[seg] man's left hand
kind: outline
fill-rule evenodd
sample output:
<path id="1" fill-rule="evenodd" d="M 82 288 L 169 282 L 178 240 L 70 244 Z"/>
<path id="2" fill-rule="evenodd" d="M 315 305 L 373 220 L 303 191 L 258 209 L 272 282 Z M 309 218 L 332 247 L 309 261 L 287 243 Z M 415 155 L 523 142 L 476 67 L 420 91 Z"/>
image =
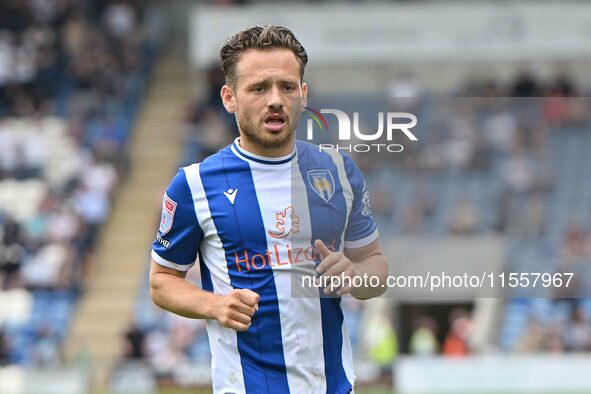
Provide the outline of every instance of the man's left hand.
<path id="1" fill-rule="evenodd" d="M 354 263 L 341 252 L 332 251 L 326 246 L 322 240 L 318 239 L 315 243 L 316 250 L 319 252 L 322 259 L 321 263 L 317 266 L 316 271 L 318 273 L 323 277 L 329 277 L 338 276 L 342 278 L 345 277 L 349 277 L 352 279 L 347 283 L 350 284 L 353 282 L 353 278 L 357 277 L 359 273 L 356 268 Z M 341 296 L 351 292 L 351 286 L 344 286 L 337 288 L 333 288 L 331 284 L 323 290 L 326 295 L 333 293 L 336 289 L 336 295 Z"/>

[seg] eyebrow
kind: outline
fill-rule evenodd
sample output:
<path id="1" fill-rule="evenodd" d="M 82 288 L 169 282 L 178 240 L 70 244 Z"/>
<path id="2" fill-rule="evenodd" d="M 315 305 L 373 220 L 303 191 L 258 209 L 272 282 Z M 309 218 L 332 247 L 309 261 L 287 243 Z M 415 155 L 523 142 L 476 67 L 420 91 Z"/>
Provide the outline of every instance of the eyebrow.
<path id="1" fill-rule="evenodd" d="M 272 80 L 270 79 L 261 79 L 259 80 L 255 80 L 255 81 L 248 84 L 247 86 L 252 86 L 269 84 Z M 280 83 L 291 84 L 296 84 L 297 86 L 298 80 L 285 79 L 281 79 L 277 81 Z"/>

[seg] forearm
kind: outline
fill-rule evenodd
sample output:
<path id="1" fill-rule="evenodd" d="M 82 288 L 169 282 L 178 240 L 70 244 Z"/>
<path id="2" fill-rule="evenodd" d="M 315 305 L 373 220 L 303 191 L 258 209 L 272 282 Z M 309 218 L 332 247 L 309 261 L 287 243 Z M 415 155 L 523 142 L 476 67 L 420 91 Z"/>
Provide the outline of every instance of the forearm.
<path id="1" fill-rule="evenodd" d="M 214 313 L 221 296 L 201 289 L 190 282 L 183 278 L 165 273 L 154 273 L 150 279 L 150 295 L 154 303 L 160 307 L 171 312 L 188 318 L 201 319 L 215 318 Z"/>
<path id="2" fill-rule="evenodd" d="M 351 290 L 351 295 L 358 299 L 367 299 L 376 297 L 382 295 L 386 290 L 386 282 L 388 273 L 387 262 L 382 254 L 377 254 L 368 257 L 361 261 L 353 263 L 359 276 L 368 278 L 366 282 L 364 282 L 365 287 L 353 287 Z M 369 277 L 376 277 L 380 280 L 377 286 L 370 286 Z"/>

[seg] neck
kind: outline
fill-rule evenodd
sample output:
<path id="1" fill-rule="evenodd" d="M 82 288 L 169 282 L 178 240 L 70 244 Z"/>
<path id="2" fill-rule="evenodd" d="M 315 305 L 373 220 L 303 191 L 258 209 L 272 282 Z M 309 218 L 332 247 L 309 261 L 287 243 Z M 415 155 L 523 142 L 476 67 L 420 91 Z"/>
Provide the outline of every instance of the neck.
<path id="1" fill-rule="evenodd" d="M 290 139 L 288 143 L 284 146 L 271 148 L 266 148 L 260 145 L 249 139 L 243 135 L 241 135 L 239 141 L 239 146 L 243 149 L 250 153 L 260 156 L 272 158 L 281 157 L 286 156 L 293 152 L 295 143 L 293 138 Z"/>

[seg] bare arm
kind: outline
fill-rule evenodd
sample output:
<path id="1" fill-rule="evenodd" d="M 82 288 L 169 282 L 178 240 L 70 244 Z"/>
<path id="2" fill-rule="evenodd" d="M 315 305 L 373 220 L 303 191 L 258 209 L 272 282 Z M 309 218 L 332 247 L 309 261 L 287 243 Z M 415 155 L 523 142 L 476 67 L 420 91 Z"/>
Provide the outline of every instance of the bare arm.
<path id="1" fill-rule="evenodd" d="M 203 319 L 217 319 L 223 326 L 242 331 L 247 330 L 251 323 L 251 319 L 258 308 L 259 295 L 247 289 L 236 289 L 225 295 L 216 294 L 201 289 L 185 279 L 186 273 L 162 266 L 152 260 L 150 272 L 150 295 L 154 303 L 160 307 L 171 312 L 188 318 Z"/>
<path id="2" fill-rule="evenodd" d="M 185 317 L 200 319 L 214 318 L 215 305 L 222 296 L 218 295 L 202 290 L 185 279 L 187 273 L 162 266 L 152 260 L 150 272 L 150 295 L 155 304 L 166 310 Z"/>
<path id="3" fill-rule="evenodd" d="M 386 290 L 386 281 L 388 273 L 388 264 L 380 245 L 379 239 L 377 239 L 365 247 L 353 249 L 345 249 L 345 254 L 353 263 L 357 268 L 358 274 L 363 275 L 379 277 L 379 283 L 378 287 L 370 287 L 352 288 L 351 293 L 356 299 L 366 299 L 376 297 L 382 295 Z"/>

